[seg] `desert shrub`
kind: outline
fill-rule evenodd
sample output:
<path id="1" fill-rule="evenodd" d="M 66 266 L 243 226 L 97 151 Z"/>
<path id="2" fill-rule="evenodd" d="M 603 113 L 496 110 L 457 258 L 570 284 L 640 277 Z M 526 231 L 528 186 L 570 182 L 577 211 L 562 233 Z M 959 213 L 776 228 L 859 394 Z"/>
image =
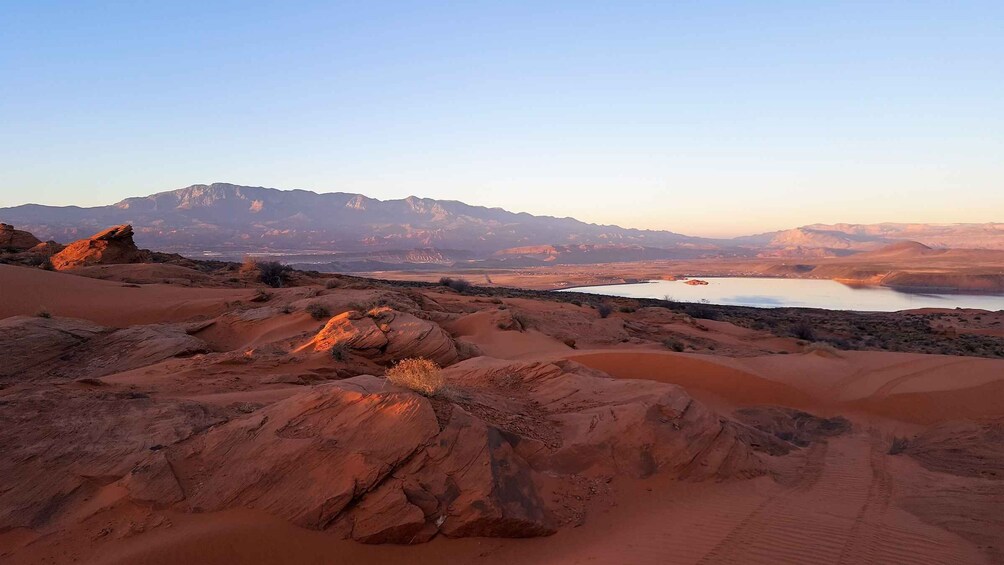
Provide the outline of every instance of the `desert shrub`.
<path id="1" fill-rule="evenodd" d="M 257 266 L 260 282 L 274 288 L 281 288 L 289 279 L 292 268 L 277 261 L 264 261 L 262 262 L 257 262 Z"/>
<path id="2" fill-rule="evenodd" d="M 681 341 L 677 339 L 673 338 L 668 338 L 663 341 L 664 346 L 673 351 L 678 352 L 683 352 L 685 348 L 685 344 Z"/>
<path id="3" fill-rule="evenodd" d="M 701 303 L 694 303 L 692 304 L 685 304 L 684 311 L 693 318 L 713 320 L 719 319 L 719 312 L 709 305 Z"/>
<path id="4" fill-rule="evenodd" d="M 450 288 L 460 293 L 466 293 L 472 286 L 470 282 L 464 279 L 455 279 L 448 277 L 442 277 L 439 282 L 440 285 Z"/>
<path id="5" fill-rule="evenodd" d="M 247 277 L 258 276 L 259 272 L 258 263 L 253 257 L 246 256 L 243 261 L 238 271 L 240 275 Z"/>
<path id="6" fill-rule="evenodd" d="M 344 361 L 348 359 L 350 351 L 349 347 L 344 343 L 339 343 L 332 346 L 330 351 L 333 359 L 337 361 Z"/>
<path id="7" fill-rule="evenodd" d="M 47 271 L 54 271 L 55 269 L 50 257 L 45 257 L 40 266 L 43 269 Z"/>
<path id="8" fill-rule="evenodd" d="M 518 330 L 522 332 L 530 328 L 533 322 L 525 313 L 517 311 L 512 311 L 511 314 L 512 319 Z"/>
<path id="9" fill-rule="evenodd" d="M 314 320 L 320 320 L 330 317 L 330 310 L 323 304 L 314 302 L 306 306 L 305 310 Z"/>
<path id="10" fill-rule="evenodd" d="M 340 282 L 336 279 L 328 279 L 325 284 L 325 288 L 328 289 L 332 289 L 340 287 Z"/>
<path id="11" fill-rule="evenodd" d="M 256 302 L 260 303 L 262 302 L 266 302 L 272 298 L 272 293 L 259 289 L 255 294 L 250 300 L 252 302 Z"/>
<path id="12" fill-rule="evenodd" d="M 799 339 L 812 342 L 816 340 L 815 332 L 812 326 L 808 321 L 803 319 L 798 321 L 791 325 L 790 330 L 790 335 Z"/>
<path id="13" fill-rule="evenodd" d="M 574 305 L 580 307 L 582 306 L 582 304 L 581 300 L 575 299 L 571 300 L 569 302 Z"/>
<path id="14" fill-rule="evenodd" d="M 386 372 L 386 378 L 395 385 L 415 391 L 426 396 L 435 396 L 444 390 L 445 384 L 440 367 L 433 361 L 423 358 L 403 359 Z"/>
<path id="15" fill-rule="evenodd" d="M 636 312 L 636 308 L 631 306 L 621 306 L 618 310 L 622 313 L 632 313 Z"/>
<path id="16" fill-rule="evenodd" d="M 291 314 L 294 310 L 293 306 L 289 304 L 287 304 L 282 307 L 280 311 L 284 314 Z"/>
<path id="17" fill-rule="evenodd" d="M 603 303 L 597 304 L 596 308 L 598 313 L 601 318 L 607 318 L 613 311 L 613 307 L 608 303 Z"/>
<path id="18" fill-rule="evenodd" d="M 907 438 L 903 437 L 894 437 L 892 443 L 888 452 L 889 455 L 897 455 L 904 452 L 908 446 L 908 442 Z"/>
<path id="19" fill-rule="evenodd" d="M 37 311 L 35 315 L 38 317 L 48 319 L 52 317 L 51 313 L 45 308 L 43 307 Z"/>

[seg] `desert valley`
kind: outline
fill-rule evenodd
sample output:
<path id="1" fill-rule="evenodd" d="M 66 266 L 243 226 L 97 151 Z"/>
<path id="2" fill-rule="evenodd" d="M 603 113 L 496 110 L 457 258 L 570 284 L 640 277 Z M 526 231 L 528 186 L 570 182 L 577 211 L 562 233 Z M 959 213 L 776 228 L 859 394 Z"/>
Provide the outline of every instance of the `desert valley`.
<path id="1" fill-rule="evenodd" d="M 1001 563 L 1004 557 L 1004 300 L 997 310 L 939 309 L 881 312 L 749 308 L 542 290 L 554 286 L 490 274 L 491 283 L 454 276 L 428 282 L 382 279 L 300 270 L 263 258 L 228 263 L 140 249 L 127 223 L 62 246 L 7 225 L 0 263 L 0 339 L 7 354 L 0 375 L 0 475 L 0 555 L 5 563 L 379 563 L 398 560 L 419 563 L 780 563 Z M 530 276 L 566 277 L 539 266 Z"/>

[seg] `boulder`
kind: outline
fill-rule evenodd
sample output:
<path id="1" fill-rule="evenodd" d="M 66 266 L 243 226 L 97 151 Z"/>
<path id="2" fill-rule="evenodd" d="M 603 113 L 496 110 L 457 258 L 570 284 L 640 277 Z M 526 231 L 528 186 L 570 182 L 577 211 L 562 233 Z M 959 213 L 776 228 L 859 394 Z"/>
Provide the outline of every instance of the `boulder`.
<path id="1" fill-rule="evenodd" d="M 120 225 L 95 234 L 89 238 L 76 241 L 68 245 L 61 251 L 52 256 L 51 260 L 54 268 L 58 270 L 66 270 L 84 266 L 104 264 L 119 264 L 143 262 L 149 258 L 150 252 L 138 249 L 133 240 L 133 228 L 129 225 Z"/>
<path id="2" fill-rule="evenodd" d="M 390 364 L 405 358 L 426 358 L 444 366 L 457 362 L 460 357 L 455 343 L 451 336 L 436 323 L 421 319 L 413 315 L 386 307 L 379 307 L 366 312 L 350 311 L 331 318 L 316 336 L 300 350 L 329 351 L 335 347 L 344 347 L 355 353 L 381 364 Z"/>
<path id="3" fill-rule="evenodd" d="M 12 250 L 18 252 L 29 250 L 42 242 L 29 232 L 15 229 L 11 224 L 0 223 L 0 251 L 7 250 Z"/>

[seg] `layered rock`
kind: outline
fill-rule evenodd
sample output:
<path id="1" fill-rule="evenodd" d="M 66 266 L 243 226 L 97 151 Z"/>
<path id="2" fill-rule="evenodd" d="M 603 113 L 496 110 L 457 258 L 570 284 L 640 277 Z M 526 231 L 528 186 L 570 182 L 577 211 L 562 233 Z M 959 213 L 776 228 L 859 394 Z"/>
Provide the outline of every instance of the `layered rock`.
<path id="1" fill-rule="evenodd" d="M 679 387 L 655 382 L 616 380 L 573 364 L 515 363 L 479 358 L 460 363 L 445 372 L 450 386 L 446 397 L 430 398 L 393 386 L 381 377 L 362 376 L 317 386 L 154 455 L 136 467 L 125 483 L 134 499 L 194 511 L 215 511 L 239 506 L 261 509 L 305 527 L 323 529 L 366 543 L 418 543 L 440 534 L 453 537 L 480 536 L 528 537 L 555 532 L 557 506 L 566 503 L 545 485 L 586 477 L 608 480 L 615 476 L 643 477 L 658 472 L 689 479 L 747 477 L 765 472 L 763 463 L 736 431 L 737 426 L 696 403 Z M 362 343 L 373 332 L 360 332 Z"/>
<path id="2" fill-rule="evenodd" d="M 107 328 L 82 320 L 68 318 L 17 316 L 0 320 L 0 350 L 14 352 L 0 367 L 0 384 L 13 379 L 19 383 L 50 378 L 61 379 L 80 377 L 97 377 L 153 364 L 172 357 L 206 352 L 210 349 L 205 342 L 188 334 L 185 327 L 171 324 L 136 326 L 120 329 Z"/>
<path id="3" fill-rule="evenodd" d="M 175 443 L 224 419 L 219 410 L 187 401 L 153 399 L 144 394 L 131 392 L 107 392 L 98 387 L 49 387 L 5 391 L 0 412 L 0 470 L 4 487 L 0 489 L 0 532 L 15 528 L 32 528 L 41 531 L 59 521 L 64 512 L 71 512 L 96 494 L 101 487 L 129 473 L 136 464 L 155 451 Z"/>
<path id="4" fill-rule="evenodd" d="M 118 264 L 143 262 L 150 256 L 149 252 L 141 250 L 135 244 L 133 238 L 133 228 L 129 225 L 120 225 L 95 234 L 89 238 L 76 241 L 68 245 L 61 251 L 52 256 L 51 260 L 54 268 L 58 270 L 66 270 L 78 267 L 102 264 Z"/>
<path id="5" fill-rule="evenodd" d="M 0 251 L 7 250 L 11 250 L 19 252 L 29 250 L 38 245 L 42 242 L 28 231 L 18 230 L 11 225 L 4 223 L 0 223 Z"/>
<path id="6" fill-rule="evenodd" d="M 418 318 L 413 315 L 386 307 L 379 307 L 364 313 L 352 311 L 331 318 L 319 333 L 301 349 L 327 352 L 336 347 L 343 347 L 383 365 L 407 358 L 424 358 L 432 360 L 443 366 L 455 363 L 460 357 L 452 337 L 436 323 Z"/>

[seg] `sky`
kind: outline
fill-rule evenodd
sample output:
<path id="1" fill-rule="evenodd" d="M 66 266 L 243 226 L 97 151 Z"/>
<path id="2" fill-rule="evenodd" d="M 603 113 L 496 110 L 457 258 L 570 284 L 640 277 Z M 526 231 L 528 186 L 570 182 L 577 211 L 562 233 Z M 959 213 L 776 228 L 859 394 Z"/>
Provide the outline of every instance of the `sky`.
<path id="1" fill-rule="evenodd" d="M 1004 222 L 1004 2 L 815 2 L 513 1 L 341 2 L 277 1 L 64 2 L 0 1 L 0 207 L 29 203 L 92 206 L 205 182 L 362 193 L 380 199 L 423 196 L 612 224 L 717 237 L 754 233 L 820 222 Z"/>

